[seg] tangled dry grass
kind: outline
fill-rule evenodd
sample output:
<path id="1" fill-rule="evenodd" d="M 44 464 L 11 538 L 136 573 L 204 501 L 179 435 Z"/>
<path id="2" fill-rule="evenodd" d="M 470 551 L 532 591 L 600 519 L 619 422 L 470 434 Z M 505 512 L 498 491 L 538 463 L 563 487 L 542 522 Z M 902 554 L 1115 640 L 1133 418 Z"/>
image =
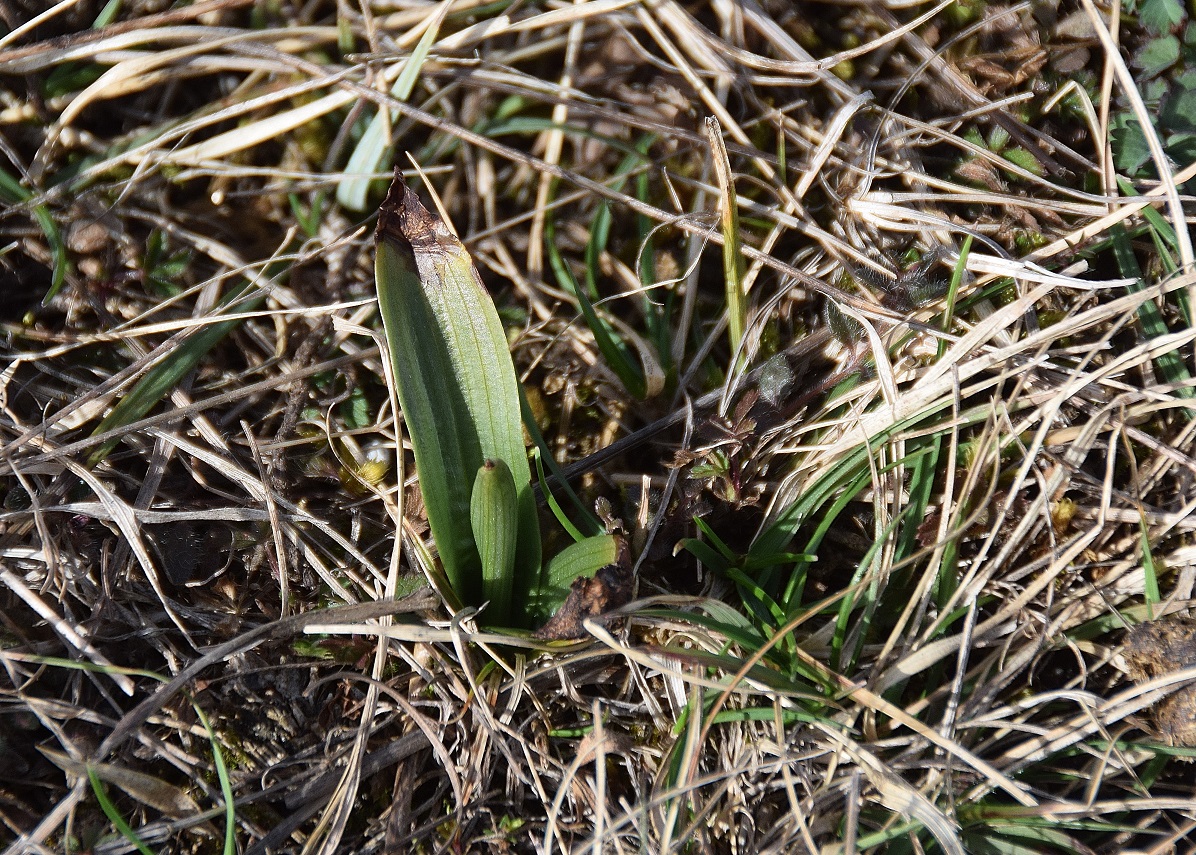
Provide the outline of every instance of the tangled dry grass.
<path id="1" fill-rule="evenodd" d="M 0 704 L 0 818 L 7 852 L 851 852 L 1191 852 L 1192 626 L 1194 483 L 1191 199 L 1180 192 L 1196 171 L 1154 152 L 1158 178 L 1119 185 L 1107 145 L 1110 113 L 1146 114 L 1108 13 L 1091 2 L 1029 5 L 602 0 L 567 3 L 385 2 L 62 2 L 45 11 L 15 0 L 0 41 L 2 368 L 0 376 Z M 393 161 L 434 188 L 500 306 L 536 419 L 560 462 L 575 461 L 717 389 L 716 414 L 697 407 L 673 431 L 588 473 L 579 490 L 621 520 L 637 547 L 639 599 L 579 644 L 553 645 L 479 631 L 470 613 L 448 614 L 423 582 L 417 477 L 394 450 L 401 436 L 384 379 L 372 279 L 372 212 Z M 633 371 L 620 374 L 595 342 L 563 267 L 588 288 Z M 762 415 L 759 365 L 787 353 L 799 382 Z M 737 193 L 741 267 L 723 265 L 719 214 Z M 400 76 L 412 52 L 425 57 L 410 82 Z M 1123 654 L 1127 629 L 1150 628 Z"/>

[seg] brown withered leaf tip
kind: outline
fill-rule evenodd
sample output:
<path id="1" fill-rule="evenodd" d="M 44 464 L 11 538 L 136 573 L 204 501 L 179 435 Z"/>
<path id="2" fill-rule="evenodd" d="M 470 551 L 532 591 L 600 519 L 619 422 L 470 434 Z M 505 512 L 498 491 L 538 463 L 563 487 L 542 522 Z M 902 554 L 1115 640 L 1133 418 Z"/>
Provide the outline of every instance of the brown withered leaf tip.
<path id="1" fill-rule="evenodd" d="M 422 205 L 416 192 L 406 185 L 400 170 L 396 169 L 388 193 L 379 210 L 379 217 L 376 232 L 376 241 L 389 240 L 401 246 L 408 245 L 414 250 L 429 250 L 455 240 L 442 220 Z"/>
<path id="2" fill-rule="evenodd" d="M 632 571 L 629 551 L 625 539 L 619 538 L 617 563 L 600 568 L 592 578 L 578 578 L 574 580 L 564 603 L 546 624 L 535 633 L 536 638 L 542 640 L 573 640 L 583 638 L 588 635 L 583 622 L 588 618 L 601 618 L 630 601 L 632 589 Z"/>

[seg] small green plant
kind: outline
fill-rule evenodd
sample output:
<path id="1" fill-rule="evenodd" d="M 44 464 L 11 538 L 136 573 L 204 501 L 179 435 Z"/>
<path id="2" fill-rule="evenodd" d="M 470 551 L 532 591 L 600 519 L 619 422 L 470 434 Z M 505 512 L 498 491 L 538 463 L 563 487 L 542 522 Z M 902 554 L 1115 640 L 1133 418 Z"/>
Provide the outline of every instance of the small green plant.
<path id="1" fill-rule="evenodd" d="M 547 618 L 563 603 L 572 580 L 615 562 L 618 546 L 613 535 L 601 535 L 578 542 L 548 563 L 542 563 L 539 522 L 523 435 L 519 389 L 504 330 L 495 307 L 480 280 L 467 250 L 441 220 L 425 209 L 398 173 L 381 210 L 377 233 L 376 275 L 379 303 L 397 391 L 412 446 L 428 520 L 452 596 L 463 605 L 488 605 L 488 623 L 528 627 Z"/>
<path id="2" fill-rule="evenodd" d="M 1158 136 L 1166 156 L 1182 166 L 1196 160 L 1196 24 L 1178 0 L 1141 0 L 1126 6 L 1127 11 L 1136 12 L 1144 37 L 1134 52 L 1132 61 L 1146 106 L 1155 117 L 1149 132 Z M 1115 165 L 1120 173 L 1131 178 L 1155 177 L 1155 167 L 1151 160 L 1146 131 L 1129 110 L 1111 115 L 1110 133 Z"/>
<path id="3" fill-rule="evenodd" d="M 171 249 L 167 235 L 159 230 L 154 230 L 148 238 L 142 264 L 147 288 L 164 297 L 175 297 L 182 292 L 179 282 L 191 260 L 191 253 L 184 249 Z"/>

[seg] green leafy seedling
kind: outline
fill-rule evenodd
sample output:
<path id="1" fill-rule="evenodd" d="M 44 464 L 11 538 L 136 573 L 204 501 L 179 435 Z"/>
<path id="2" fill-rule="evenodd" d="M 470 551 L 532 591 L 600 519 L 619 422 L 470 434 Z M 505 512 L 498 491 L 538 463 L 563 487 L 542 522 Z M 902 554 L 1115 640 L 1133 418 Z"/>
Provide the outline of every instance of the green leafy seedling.
<path id="1" fill-rule="evenodd" d="M 607 534 L 583 539 L 543 567 L 538 516 L 521 422 L 521 396 L 507 341 L 496 307 L 483 286 L 466 249 L 441 219 L 430 213 L 397 174 L 380 212 L 377 231 L 376 274 L 379 302 L 399 401 L 410 439 L 431 532 L 453 596 L 466 606 L 490 603 L 485 617 L 490 624 L 529 626 L 548 617 L 563 602 L 572 580 L 616 561 L 617 540 Z"/>
<path id="2" fill-rule="evenodd" d="M 499 317 L 462 244 L 440 219 L 430 214 L 398 175 L 381 209 L 377 233 L 376 273 L 380 307 L 400 402 L 412 444 L 431 531 L 450 584 L 464 603 L 481 604 L 483 595 L 481 558 L 475 539 L 470 502 L 478 472 L 487 461 L 502 462 L 509 472 L 516 498 L 518 543 L 514 562 L 521 568 L 538 570 L 540 563 L 539 531 L 528 463 L 523 443 L 516 375 Z M 492 618 L 503 623 L 510 617 L 495 609 Z"/>

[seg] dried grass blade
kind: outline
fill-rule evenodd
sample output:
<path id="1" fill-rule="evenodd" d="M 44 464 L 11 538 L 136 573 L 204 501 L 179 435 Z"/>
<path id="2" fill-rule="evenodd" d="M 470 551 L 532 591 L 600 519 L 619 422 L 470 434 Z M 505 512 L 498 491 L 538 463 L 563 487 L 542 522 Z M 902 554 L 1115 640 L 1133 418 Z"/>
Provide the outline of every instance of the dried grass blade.
<path id="1" fill-rule="evenodd" d="M 734 179 L 719 123 L 713 116 L 706 119 L 706 131 L 712 155 L 714 169 L 722 196 L 720 208 L 720 219 L 723 238 L 723 260 L 725 291 L 728 315 L 728 330 L 732 352 L 739 353 L 746 326 L 746 296 L 744 292 L 744 259 L 741 251 L 739 215 L 734 184 Z"/>
<path id="2" fill-rule="evenodd" d="M 104 763 L 79 761 L 67 755 L 39 745 L 38 750 L 58 767 L 69 774 L 84 777 L 93 772 L 97 779 L 113 785 L 137 801 L 154 809 L 169 817 L 176 819 L 194 816 L 202 812 L 200 806 L 184 791 L 160 778 L 120 766 Z"/>

